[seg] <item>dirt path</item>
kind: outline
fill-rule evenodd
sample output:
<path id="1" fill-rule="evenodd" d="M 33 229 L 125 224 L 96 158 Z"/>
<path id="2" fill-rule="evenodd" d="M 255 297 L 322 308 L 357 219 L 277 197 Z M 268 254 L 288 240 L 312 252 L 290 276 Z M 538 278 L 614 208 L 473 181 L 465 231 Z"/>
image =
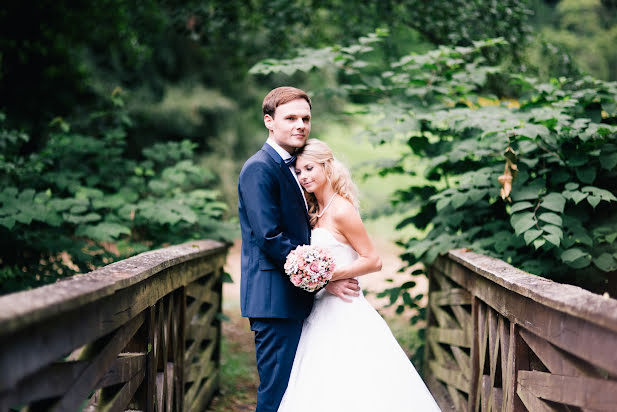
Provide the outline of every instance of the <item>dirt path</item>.
<path id="1" fill-rule="evenodd" d="M 234 412 L 253 411 L 255 407 L 258 380 L 255 361 L 253 335 L 249 328 L 248 321 L 240 316 L 239 300 L 240 296 L 240 240 L 238 239 L 230 250 L 225 268 L 235 282 L 223 284 L 223 312 L 230 319 L 223 323 L 222 331 L 224 343 L 222 359 L 223 372 L 221 380 L 221 389 L 208 410 L 210 412 Z M 361 284 L 364 290 L 371 292 L 377 292 L 402 283 L 407 280 L 405 276 L 397 273 L 402 264 L 398 256 L 400 252 L 396 246 L 386 239 L 374 238 L 378 250 L 382 258 L 383 266 L 381 271 L 361 278 Z M 380 312 L 391 325 L 395 333 L 393 323 L 402 323 L 406 327 L 409 313 L 404 313 L 400 316 L 394 314 L 395 307 L 383 308 L 387 303 L 387 299 L 378 299 L 375 293 L 368 293 L 367 298 Z M 419 281 L 416 287 L 417 291 L 425 291 L 427 286 L 425 281 Z M 387 278 L 393 278 L 394 282 L 387 282 Z"/>

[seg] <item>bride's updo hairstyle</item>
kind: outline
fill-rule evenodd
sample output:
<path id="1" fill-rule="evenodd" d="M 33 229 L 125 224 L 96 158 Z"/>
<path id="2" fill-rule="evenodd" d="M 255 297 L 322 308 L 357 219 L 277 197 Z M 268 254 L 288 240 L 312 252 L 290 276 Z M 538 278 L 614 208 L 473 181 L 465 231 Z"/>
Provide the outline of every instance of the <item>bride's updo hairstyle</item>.
<path id="1" fill-rule="evenodd" d="M 343 164 L 334 157 L 331 149 L 326 143 L 317 139 L 308 139 L 304 147 L 297 153 L 297 157 L 313 162 L 322 166 L 327 179 L 336 193 L 351 202 L 358 209 L 357 194 L 357 189 L 351 178 L 350 172 Z M 305 191 L 310 219 L 310 223 L 312 227 L 316 224 L 317 219 L 317 215 L 319 211 L 318 203 L 314 194 Z"/>

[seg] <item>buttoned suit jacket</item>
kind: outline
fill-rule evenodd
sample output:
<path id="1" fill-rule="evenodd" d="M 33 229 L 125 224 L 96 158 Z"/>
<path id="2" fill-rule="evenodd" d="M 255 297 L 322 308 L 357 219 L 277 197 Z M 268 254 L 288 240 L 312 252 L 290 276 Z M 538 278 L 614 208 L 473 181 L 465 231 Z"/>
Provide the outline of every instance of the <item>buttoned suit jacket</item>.
<path id="1" fill-rule="evenodd" d="M 238 201 L 242 240 L 241 253 L 241 276 L 240 295 L 242 316 L 253 318 L 278 318 L 305 319 L 312 309 L 314 294 L 299 289 L 291 283 L 283 268 L 287 255 L 299 245 L 310 244 L 310 223 L 302 193 L 288 166 L 272 146 L 266 143 L 259 151 L 246 161 L 240 173 L 238 185 Z"/>

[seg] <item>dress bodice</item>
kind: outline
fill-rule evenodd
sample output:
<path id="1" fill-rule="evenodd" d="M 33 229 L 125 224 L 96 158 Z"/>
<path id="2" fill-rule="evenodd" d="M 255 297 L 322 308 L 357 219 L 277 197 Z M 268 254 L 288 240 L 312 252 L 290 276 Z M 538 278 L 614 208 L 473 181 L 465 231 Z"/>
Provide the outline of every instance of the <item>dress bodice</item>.
<path id="1" fill-rule="evenodd" d="M 335 261 L 337 267 L 342 267 L 351 263 L 357 259 L 359 255 L 351 246 L 336 239 L 330 231 L 324 228 L 313 228 L 311 236 L 311 244 L 325 248 L 330 252 Z"/>

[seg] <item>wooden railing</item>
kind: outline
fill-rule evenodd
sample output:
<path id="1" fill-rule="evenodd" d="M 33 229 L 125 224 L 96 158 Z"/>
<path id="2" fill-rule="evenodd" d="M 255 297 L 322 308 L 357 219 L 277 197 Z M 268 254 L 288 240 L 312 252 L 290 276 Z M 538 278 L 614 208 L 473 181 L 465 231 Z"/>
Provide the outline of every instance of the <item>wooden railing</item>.
<path id="1" fill-rule="evenodd" d="M 77 411 L 83 410 L 204 411 L 218 385 L 220 338 L 221 286 L 222 272 L 228 247 L 222 243 L 204 240 L 144 253 L 83 275 L 78 275 L 48 286 L 0 297 L 0 411 L 14 410 Z"/>
<path id="2" fill-rule="evenodd" d="M 426 381 L 444 411 L 617 411 L 617 300 L 605 298 L 573 286 L 556 283 L 521 271 L 499 260 L 463 250 L 455 250 L 437 260 L 429 271 L 429 299 L 426 362 Z"/>

